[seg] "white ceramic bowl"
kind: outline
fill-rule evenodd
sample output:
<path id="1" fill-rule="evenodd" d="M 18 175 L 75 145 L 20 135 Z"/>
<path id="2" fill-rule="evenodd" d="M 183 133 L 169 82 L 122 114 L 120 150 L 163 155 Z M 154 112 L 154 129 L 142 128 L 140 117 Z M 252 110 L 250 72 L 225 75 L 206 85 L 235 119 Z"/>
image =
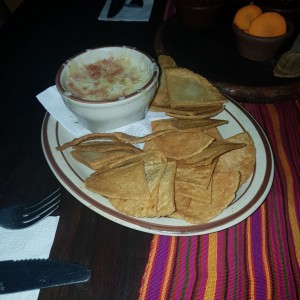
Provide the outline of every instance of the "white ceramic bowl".
<path id="1" fill-rule="evenodd" d="M 127 125 L 145 118 L 150 104 L 153 99 L 158 86 L 159 69 L 153 58 L 139 50 L 133 48 L 122 46 L 111 46 L 109 47 L 102 47 L 84 51 L 67 60 L 59 69 L 56 76 L 56 86 L 65 104 L 77 117 L 80 123 L 92 132 L 101 132 L 110 130 Z M 103 59 L 120 59 L 125 57 L 130 63 L 130 64 L 146 73 L 149 79 L 143 87 L 123 97 L 119 97 L 108 101 L 102 100 L 83 100 L 72 95 L 66 88 L 66 79 L 68 75 L 68 71 L 71 64 L 75 62 L 82 65 L 87 65 Z"/>

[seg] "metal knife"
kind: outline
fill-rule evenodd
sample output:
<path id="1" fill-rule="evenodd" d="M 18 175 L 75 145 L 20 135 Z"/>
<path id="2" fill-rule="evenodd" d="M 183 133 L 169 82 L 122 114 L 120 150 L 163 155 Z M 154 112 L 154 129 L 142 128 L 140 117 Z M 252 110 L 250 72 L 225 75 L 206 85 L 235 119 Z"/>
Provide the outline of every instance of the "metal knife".
<path id="1" fill-rule="evenodd" d="M 74 263 L 63 261 L 48 259 L 32 259 L 28 260 L 15 260 L 0 261 L 0 295 L 4 294 L 37 289 L 53 287 L 64 285 L 80 283 L 88 281 L 91 275 L 91 271 L 87 268 Z"/>
<path id="2" fill-rule="evenodd" d="M 111 18 L 117 15 L 121 10 L 125 4 L 126 0 L 111 0 L 111 3 L 107 14 L 107 18 Z"/>

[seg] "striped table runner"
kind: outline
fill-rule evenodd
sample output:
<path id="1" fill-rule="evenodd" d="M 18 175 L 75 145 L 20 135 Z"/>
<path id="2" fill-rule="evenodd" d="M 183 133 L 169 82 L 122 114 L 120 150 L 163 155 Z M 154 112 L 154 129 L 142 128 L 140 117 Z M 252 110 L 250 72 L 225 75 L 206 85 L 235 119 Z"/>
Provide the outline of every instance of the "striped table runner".
<path id="1" fill-rule="evenodd" d="M 228 229 L 212 234 L 190 237 L 171 237 L 154 235 L 152 241 L 148 260 L 141 284 L 139 299 L 260 299 L 300 299 L 300 235 L 299 231 L 300 213 L 300 112 L 298 101 L 271 104 L 242 104 L 246 109 L 254 116 L 267 135 L 273 150 L 275 165 L 275 172 L 273 185 L 267 198 L 257 211 L 244 221 Z"/>

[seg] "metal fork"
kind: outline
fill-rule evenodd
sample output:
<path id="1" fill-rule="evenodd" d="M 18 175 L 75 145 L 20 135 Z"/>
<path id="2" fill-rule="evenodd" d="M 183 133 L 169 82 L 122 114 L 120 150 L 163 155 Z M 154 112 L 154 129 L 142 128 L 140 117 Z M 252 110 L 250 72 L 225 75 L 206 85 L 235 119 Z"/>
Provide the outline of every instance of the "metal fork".
<path id="1" fill-rule="evenodd" d="M 14 205 L 0 210 L 0 226 L 4 228 L 11 229 L 22 229 L 33 225 L 42 220 L 58 209 L 60 200 L 60 190 L 59 188 L 40 201 L 34 204 L 26 204 Z"/>

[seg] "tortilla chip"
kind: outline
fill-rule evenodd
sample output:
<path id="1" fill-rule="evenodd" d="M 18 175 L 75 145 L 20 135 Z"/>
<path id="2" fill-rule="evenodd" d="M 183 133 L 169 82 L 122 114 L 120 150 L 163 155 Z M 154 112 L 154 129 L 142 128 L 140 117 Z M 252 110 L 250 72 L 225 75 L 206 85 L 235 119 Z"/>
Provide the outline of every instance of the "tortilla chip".
<path id="1" fill-rule="evenodd" d="M 146 217 L 153 217 L 157 216 L 157 205 L 160 182 L 165 171 L 167 165 L 166 161 L 165 163 L 151 164 L 145 164 L 145 174 L 148 185 L 148 189 L 150 193 L 150 201 L 144 205 L 148 208 L 145 211 L 143 208 L 142 212 L 137 211 L 135 206 L 136 206 L 134 202 L 132 202 L 131 211 L 129 210 L 130 206 L 128 205 L 128 209 L 127 214 L 134 216 L 137 216 L 143 213 L 145 218 Z"/>
<path id="2" fill-rule="evenodd" d="M 99 141 L 103 140 L 106 141 L 108 140 L 113 141 L 117 141 L 125 143 L 134 144 L 143 143 L 146 141 L 165 134 L 174 130 L 170 129 L 169 130 L 161 131 L 157 131 L 141 137 L 130 135 L 122 132 L 106 133 L 94 133 L 88 134 L 78 138 L 76 138 L 60 146 L 56 147 L 57 151 L 62 151 L 70 147 L 78 146 L 79 144 L 84 143 L 88 141 Z"/>
<path id="3" fill-rule="evenodd" d="M 158 58 L 158 63 L 160 67 L 160 74 L 159 85 L 156 93 L 151 105 L 161 107 L 169 107 L 169 98 L 167 89 L 166 84 L 165 73 L 165 69 L 169 67 L 176 67 L 176 64 L 174 60 L 170 56 L 164 55 L 160 55 Z"/>
<path id="4" fill-rule="evenodd" d="M 208 165 L 212 164 L 215 159 L 218 158 L 225 153 L 229 152 L 233 150 L 242 148 L 246 146 L 246 143 L 238 143 L 230 142 L 227 140 L 216 140 L 207 147 L 200 152 L 194 155 L 178 161 L 178 166 L 183 167 L 196 167 Z"/>
<path id="5" fill-rule="evenodd" d="M 225 106 L 222 104 L 215 104 L 217 105 L 205 106 L 196 108 L 190 107 L 173 108 L 165 107 L 161 107 L 153 105 L 151 108 L 151 111 L 164 112 L 168 115 L 174 114 L 175 115 L 193 116 L 205 114 L 214 114 L 215 112 L 219 112 L 224 110 Z"/>
<path id="6" fill-rule="evenodd" d="M 167 163 L 159 163 L 161 164 L 157 164 L 145 165 L 145 171 L 144 169 L 146 179 L 148 184 L 148 189 L 152 198 L 154 198 L 156 203 L 156 201 L 161 178 L 165 170 Z"/>
<path id="7" fill-rule="evenodd" d="M 202 130 L 198 130 L 193 132 L 186 132 L 176 131 L 166 134 L 162 137 L 157 137 L 151 141 L 156 145 L 158 150 L 164 153 L 167 158 L 176 159 L 184 159 L 192 156 L 200 152 L 215 140 L 209 135 L 205 134 Z"/>
<path id="8" fill-rule="evenodd" d="M 182 130 L 185 130 L 194 128 L 198 128 L 202 130 L 208 129 L 214 127 L 224 125 L 228 123 L 228 120 L 214 119 L 192 120 L 179 120 L 174 119 L 173 124 L 174 128 Z"/>
<path id="9" fill-rule="evenodd" d="M 141 150 L 133 145 L 128 143 L 123 142 L 109 141 L 91 141 L 89 142 L 81 143 L 73 146 L 73 149 L 81 151 L 100 152 L 116 151 L 121 150 L 132 151 L 130 152 L 136 153 L 141 152 Z"/>
<path id="10" fill-rule="evenodd" d="M 142 150 L 130 144 L 122 142 L 108 141 L 88 141 L 90 142 L 81 143 L 73 146 L 73 150 L 71 151 L 71 155 L 77 160 L 92 169 L 96 170 L 105 166 L 109 163 L 114 162 L 115 159 L 120 159 L 135 153 L 141 153 Z"/>
<path id="11" fill-rule="evenodd" d="M 216 127 L 212 127 L 210 128 L 204 129 L 204 131 L 205 133 L 210 135 L 216 140 L 223 140 L 223 138 Z"/>
<path id="12" fill-rule="evenodd" d="M 207 119 L 215 116 L 222 112 L 224 110 L 224 106 L 222 105 L 214 107 L 213 108 L 209 107 L 207 107 L 211 109 L 203 109 L 203 112 L 199 113 L 193 113 L 181 111 L 175 112 L 166 112 L 166 115 L 174 118 L 188 120 L 198 120 Z"/>
<path id="13" fill-rule="evenodd" d="M 244 143 L 246 146 L 242 148 L 230 151 L 221 156 L 218 161 L 216 168 L 216 172 L 229 172 L 233 170 L 239 170 L 241 174 L 240 186 L 245 183 L 250 176 L 253 172 L 255 167 L 256 155 L 256 150 L 252 139 L 248 132 L 243 132 L 234 136 L 233 136 L 226 139 L 227 142 L 238 143 Z"/>
<path id="14" fill-rule="evenodd" d="M 200 224 L 205 223 L 209 221 L 221 213 L 233 200 L 239 184 L 240 176 L 239 171 L 234 171 L 229 173 L 218 173 L 216 171 L 213 175 L 211 186 L 212 191 L 211 196 L 211 202 L 207 203 L 203 202 L 203 198 L 207 194 L 205 188 L 202 192 L 199 197 L 199 199 L 186 197 L 175 197 L 175 202 L 176 210 L 171 216 L 171 217 L 183 219 L 191 223 L 196 224 Z"/>
<path id="15" fill-rule="evenodd" d="M 185 115 L 201 115 L 203 114 L 215 112 L 220 110 L 224 110 L 225 107 L 223 103 L 221 104 L 214 104 L 207 106 L 199 107 L 193 108 L 195 107 L 183 107 L 174 109 L 170 109 L 170 111 L 165 111 L 171 113 Z"/>
<path id="16" fill-rule="evenodd" d="M 211 184 L 212 176 L 216 163 L 207 166 L 192 168 L 183 168 L 177 167 L 175 185 L 175 194 L 178 202 L 179 197 L 184 198 L 194 198 L 199 200 L 200 202 L 209 203 L 211 202 Z"/>
<path id="17" fill-rule="evenodd" d="M 144 151 L 145 155 L 143 158 L 146 166 L 149 165 L 163 163 L 167 164 L 167 159 L 165 155 L 160 151 L 159 150 L 156 150 L 152 151 L 147 151 L 149 152 Z"/>
<path id="18" fill-rule="evenodd" d="M 157 120 L 151 121 L 151 124 L 152 132 L 163 130 L 169 130 L 167 129 L 175 130 L 175 128 L 173 124 L 173 119 L 159 119 Z"/>
<path id="19" fill-rule="evenodd" d="M 147 141 L 144 143 L 144 147 L 143 150 L 147 152 L 157 151 L 158 150 L 156 146 L 153 142 L 152 139 L 151 141 Z"/>
<path id="20" fill-rule="evenodd" d="M 203 185 L 196 183 L 185 181 L 176 180 L 175 183 L 175 192 L 176 198 L 175 198 L 177 202 L 180 197 L 193 199 L 202 203 L 210 203 L 211 201 L 211 191 L 210 186 L 212 185 Z"/>
<path id="21" fill-rule="evenodd" d="M 165 216 L 170 214 L 175 211 L 174 196 L 174 180 L 175 176 L 176 164 L 174 163 L 168 163 L 167 165 L 161 164 L 157 164 L 149 165 L 145 167 L 146 177 L 148 183 L 148 187 L 151 195 L 150 199 L 141 199 L 138 201 L 131 199 L 109 198 L 112 205 L 118 210 L 128 215 L 136 217 L 158 217 Z"/>
<path id="22" fill-rule="evenodd" d="M 145 217 L 155 217 L 156 215 L 156 201 L 154 202 L 153 200 L 141 199 L 138 201 L 130 199 L 110 198 L 109 199 L 109 200 L 113 207 L 117 210 L 125 214 L 136 217 L 140 218 Z"/>
<path id="23" fill-rule="evenodd" d="M 212 164 L 207 166 L 194 167 L 188 168 L 182 168 L 179 166 L 177 167 L 176 176 L 176 180 L 181 181 L 189 182 L 199 184 L 206 187 L 210 184 L 213 172 L 215 168 L 216 164 L 216 162 Z"/>
<path id="24" fill-rule="evenodd" d="M 175 181 L 176 167 L 176 163 L 174 162 L 168 162 L 160 182 L 158 194 L 157 205 L 157 211 L 156 216 L 159 217 L 163 216 L 167 216 L 174 212 L 175 210 L 175 194 L 174 187 Z"/>
<path id="25" fill-rule="evenodd" d="M 113 162 L 117 159 L 123 158 L 132 155 L 131 151 L 124 150 L 110 151 L 106 152 L 88 151 L 81 151 L 80 149 L 76 149 L 71 151 L 71 155 L 78 161 L 90 168 L 94 170 L 100 169 L 109 163 Z"/>
<path id="26" fill-rule="evenodd" d="M 152 121 L 151 123 L 152 131 L 169 130 L 175 130 L 194 131 L 194 129 L 199 129 L 204 130 L 218 126 L 220 126 L 228 123 L 228 120 L 212 119 L 190 120 L 183 120 L 171 118 L 169 119 L 165 119 Z"/>
<path id="27" fill-rule="evenodd" d="M 190 107 L 194 107 L 194 108 L 206 106 L 210 106 L 213 104 L 223 104 L 227 102 L 226 98 L 221 94 L 217 88 L 212 85 L 209 81 L 202 76 L 188 69 L 184 68 L 167 68 L 165 71 L 167 87 L 170 103 L 171 108 Z"/>
<path id="28" fill-rule="evenodd" d="M 148 184 L 145 176 L 144 165 L 144 160 L 140 160 L 133 163 L 123 166 L 116 168 L 110 169 L 106 171 L 102 172 L 95 172 L 85 180 L 85 184 L 86 188 L 92 191 L 100 194 L 105 197 L 112 198 L 118 198 L 129 199 L 137 201 L 138 200 L 144 199 L 150 200 L 150 194 L 148 188 Z"/>
<path id="29" fill-rule="evenodd" d="M 176 67 L 176 63 L 172 57 L 167 55 L 159 55 L 158 59 L 158 63 L 161 68 Z"/>

